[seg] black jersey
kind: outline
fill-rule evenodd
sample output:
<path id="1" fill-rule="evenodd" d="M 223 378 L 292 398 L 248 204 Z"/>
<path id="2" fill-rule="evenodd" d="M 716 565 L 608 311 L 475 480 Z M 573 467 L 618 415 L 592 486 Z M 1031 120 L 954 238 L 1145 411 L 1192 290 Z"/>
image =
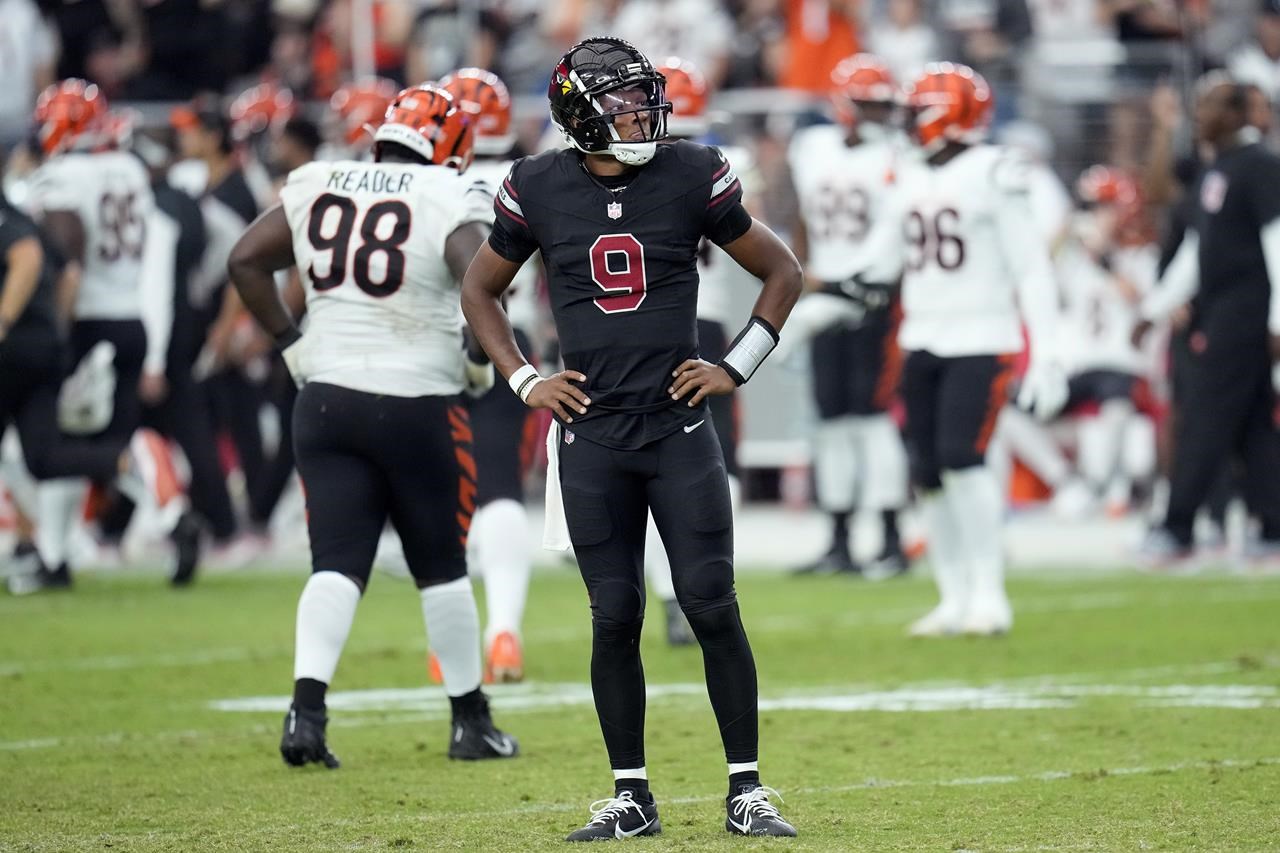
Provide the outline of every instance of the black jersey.
<path id="1" fill-rule="evenodd" d="M 1225 150 L 1202 175 L 1196 188 L 1196 208 L 1190 224 L 1199 236 L 1199 290 L 1193 301 L 1196 315 L 1202 318 L 1218 310 L 1229 310 L 1260 332 L 1266 328 L 1270 298 L 1270 287 L 1260 237 L 1260 230 L 1280 216 L 1280 159 L 1259 144 L 1248 144 Z"/>
<path id="2" fill-rule="evenodd" d="M 40 239 L 46 255 L 36 289 L 9 332 L 10 341 L 15 341 L 27 335 L 44 336 L 56 334 L 55 315 L 55 282 L 62 265 L 34 222 L 22 212 L 7 203 L 0 203 L 0 283 L 8 276 L 7 256 L 11 246 L 23 239 L 33 236 Z"/>
<path id="3" fill-rule="evenodd" d="M 590 175 L 577 151 L 550 152 L 516 161 L 495 200 L 495 225 L 488 242 L 497 254 L 519 264 L 536 251 L 541 251 L 564 364 L 588 377 L 584 389 L 592 402 L 587 414 L 575 417 L 571 429 L 592 441 L 618 449 L 636 449 L 706 416 L 705 402 L 694 410 L 667 395 L 675 366 L 697 354 L 697 250 L 704 236 L 722 245 L 740 237 L 752 221 L 741 206 L 741 186 L 725 158 L 715 148 L 683 141 L 659 145 L 652 161 L 615 181 Z"/>

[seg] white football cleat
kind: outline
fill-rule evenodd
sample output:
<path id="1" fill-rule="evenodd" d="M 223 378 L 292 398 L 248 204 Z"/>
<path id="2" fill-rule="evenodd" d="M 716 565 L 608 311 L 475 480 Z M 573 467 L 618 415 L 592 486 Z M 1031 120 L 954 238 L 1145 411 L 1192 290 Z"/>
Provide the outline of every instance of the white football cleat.
<path id="1" fill-rule="evenodd" d="M 907 630 L 908 635 L 914 637 L 937 637 L 954 635 L 960 633 L 964 615 L 959 607 L 949 602 L 943 602 L 938 605 L 926 615 L 918 619 L 909 626 Z"/>
<path id="2" fill-rule="evenodd" d="M 1011 607 L 1006 597 L 1002 595 L 985 597 L 981 600 L 971 603 L 961 623 L 960 629 L 963 634 L 974 636 L 990 636 L 1008 633 L 1012 628 L 1013 619 Z"/>

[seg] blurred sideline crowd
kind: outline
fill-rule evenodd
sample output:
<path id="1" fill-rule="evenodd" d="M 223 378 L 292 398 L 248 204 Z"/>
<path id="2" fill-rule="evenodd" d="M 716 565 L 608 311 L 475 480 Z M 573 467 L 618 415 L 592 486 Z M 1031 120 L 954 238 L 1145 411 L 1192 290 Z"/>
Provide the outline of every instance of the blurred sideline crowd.
<path id="1" fill-rule="evenodd" d="M 309 161 L 363 156 L 367 133 L 401 85 L 440 77 L 465 64 L 491 68 L 504 79 L 516 102 L 515 155 L 547 147 L 545 106 L 520 110 L 521 96 L 542 98 L 548 70 L 568 43 L 604 31 L 628 39 L 654 58 L 678 56 L 700 71 L 709 140 L 745 151 L 754 211 L 790 239 L 819 226 L 797 197 L 793 140 L 805 128 L 833 121 L 827 93 L 838 61 L 861 51 L 876 53 L 901 84 L 935 59 L 965 62 L 987 78 L 994 97 L 991 135 L 1036 163 L 1031 208 L 1054 265 L 1064 359 L 1075 389 L 1068 409 L 1046 424 L 1010 405 L 999 416 L 988 459 L 1014 504 L 1044 501 L 1064 515 L 1160 513 L 1178 407 L 1176 371 L 1179 354 L 1195 346 L 1185 306 L 1148 331 L 1141 306 L 1177 253 L 1205 156 L 1194 141 L 1189 113 L 1198 78 L 1215 67 L 1248 90 L 1248 123 L 1264 141 L 1276 138 L 1272 110 L 1280 91 L 1280 1 L 978 0 L 971 2 L 791 0 L 663 0 L 463 3 L 373 0 L 371 58 L 377 78 L 357 79 L 352 0 L 0 0 L 0 34 L 6 42 L 6 87 L 0 97 L 0 141 L 6 150 L 5 211 L 44 207 L 40 173 L 53 149 L 31 129 L 38 94 L 57 79 L 82 78 L 108 105 L 95 132 L 97 149 L 135 158 L 153 186 L 155 210 L 137 211 L 118 198 L 101 221 L 135 257 L 132 278 L 146 341 L 98 336 L 80 346 L 71 330 L 100 318 L 75 315 L 75 300 L 59 297 L 51 312 L 74 345 L 57 414 L 71 444 L 86 445 L 103 430 L 95 344 L 141 348 L 137 375 L 114 374 L 114 383 L 136 383 L 142 431 L 120 436 L 102 456 L 87 510 L 93 535 L 70 554 L 65 529 L 30 529 L 50 504 L 84 504 L 82 489 L 40 494 L 11 427 L 6 437 L 3 474 L 18 542 L 11 574 L 22 575 L 22 560 L 40 553 L 49 569 L 77 559 L 109 562 L 135 515 L 150 539 L 172 540 L 176 582 L 189 580 L 203 542 L 206 564 L 241 565 L 271 547 L 273 531 L 302 529 L 288 426 L 295 388 L 283 361 L 247 314 L 226 279 L 226 256 L 245 226 L 272 204 L 286 174 Z M 1227 465 L 1207 504 L 1202 542 L 1224 544 L 1226 509 L 1240 490 L 1238 471 Z M 831 552 L 805 570 L 858 571 L 845 547 L 848 528 L 837 519 Z M 557 359 L 546 321 L 536 324 L 535 344 L 545 362 Z M 295 273 L 280 285 L 300 313 L 302 292 Z M 45 265 L 56 271 L 64 261 L 46 239 Z M 824 455 L 813 456 L 821 506 Z M 836 518 L 860 507 L 822 506 Z M 832 219 L 857 213 L 833 208 Z"/>

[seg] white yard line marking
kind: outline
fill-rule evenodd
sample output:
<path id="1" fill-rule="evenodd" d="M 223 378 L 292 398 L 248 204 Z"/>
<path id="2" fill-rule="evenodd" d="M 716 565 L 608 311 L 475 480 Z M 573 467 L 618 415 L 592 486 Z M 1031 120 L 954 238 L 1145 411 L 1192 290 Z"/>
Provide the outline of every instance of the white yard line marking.
<path id="1" fill-rule="evenodd" d="M 974 787 L 1060 781 L 1086 777 L 1093 778 L 1140 776 L 1220 768 L 1233 769 L 1280 766 L 1280 758 L 1269 757 L 1256 759 L 1234 759 L 1190 761 L 1161 766 L 1145 766 L 1110 768 L 1082 768 L 1078 770 L 1053 770 L 1027 774 L 1015 774 L 933 780 L 900 780 L 871 778 L 863 782 L 839 785 L 795 788 L 782 792 L 787 796 L 818 795 L 880 789 L 951 787 Z M 464 817 L 491 815 L 519 815 L 532 813 L 585 811 L 585 804 L 550 803 L 535 805 L 531 804 L 504 811 L 489 810 L 470 812 L 437 812 L 439 816 Z M 723 801 L 723 795 L 701 795 L 660 799 L 660 804 L 695 804 Z"/>

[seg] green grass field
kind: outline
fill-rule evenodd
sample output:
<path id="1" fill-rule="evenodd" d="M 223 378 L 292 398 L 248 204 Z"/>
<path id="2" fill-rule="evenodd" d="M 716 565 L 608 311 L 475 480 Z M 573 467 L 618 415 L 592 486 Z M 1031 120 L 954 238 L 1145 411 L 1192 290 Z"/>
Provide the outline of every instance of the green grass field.
<path id="1" fill-rule="evenodd" d="M 1123 574 L 1017 576 L 1010 586 L 1019 618 L 1013 635 L 997 640 L 907 641 L 901 627 L 933 601 L 925 579 L 867 584 L 747 572 L 738 585 L 762 680 L 762 769 L 801 834 L 795 841 L 733 839 L 723 833 L 724 766 L 696 652 L 662 646 L 656 608 L 647 641 L 649 771 L 665 824 L 662 837 L 628 842 L 641 849 L 712 850 L 786 846 L 798 850 L 1280 850 L 1280 577 L 1154 577 Z M 378 575 L 363 603 L 331 696 L 330 745 L 344 762 L 341 771 L 288 769 L 277 754 L 281 710 L 290 688 L 294 609 L 302 574 L 253 571 L 204 577 L 191 591 L 173 592 L 151 575 L 88 575 L 73 593 L 0 602 L 0 850 L 284 851 L 418 849 L 512 850 L 565 849 L 561 837 L 587 819 L 586 804 L 610 792 L 610 776 L 586 686 L 590 623 L 577 574 L 555 567 L 536 575 L 527 623 L 528 686 L 492 690 L 497 722 L 522 740 L 522 758 L 462 766 L 444 758 L 448 716 L 439 691 L 426 688 L 419 603 L 408 583 Z"/>

